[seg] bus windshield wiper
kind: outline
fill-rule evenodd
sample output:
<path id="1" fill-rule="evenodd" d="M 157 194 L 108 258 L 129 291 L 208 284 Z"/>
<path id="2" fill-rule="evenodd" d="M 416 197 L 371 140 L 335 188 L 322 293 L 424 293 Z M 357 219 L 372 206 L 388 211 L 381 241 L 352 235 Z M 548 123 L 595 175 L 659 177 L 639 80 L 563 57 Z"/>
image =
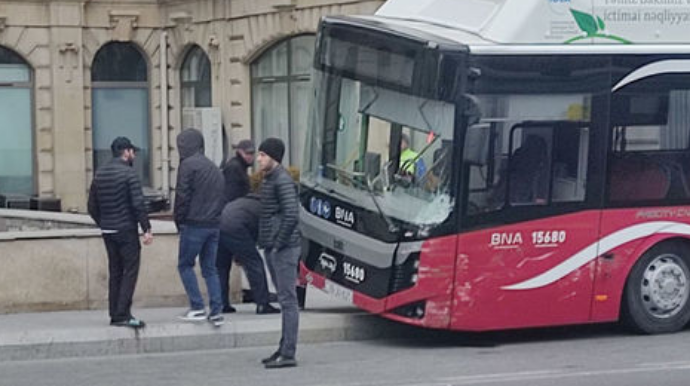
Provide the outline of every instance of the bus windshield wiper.
<path id="1" fill-rule="evenodd" d="M 375 193 L 371 186 L 371 182 L 366 173 L 360 172 L 355 172 L 344 169 L 332 164 L 326 164 L 327 167 L 340 173 L 348 178 L 352 182 L 356 184 L 363 185 L 370 196 L 379 214 L 388 226 L 389 233 L 397 233 L 399 229 L 388 215 L 385 214 L 379 203 Z M 357 180 L 363 177 L 367 180 L 364 182 Z"/>

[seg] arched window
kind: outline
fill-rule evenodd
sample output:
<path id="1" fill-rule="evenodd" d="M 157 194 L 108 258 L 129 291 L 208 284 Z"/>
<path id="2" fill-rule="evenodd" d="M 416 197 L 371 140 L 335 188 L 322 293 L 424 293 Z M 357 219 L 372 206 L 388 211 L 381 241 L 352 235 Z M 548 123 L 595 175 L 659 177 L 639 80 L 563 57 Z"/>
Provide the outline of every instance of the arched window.
<path id="1" fill-rule="evenodd" d="M 302 35 L 280 42 L 259 57 L 252 66 L 253 125 L 255 138 L 257 142 L 269 137 L 277 137 L 284 140 L 287 148 L 283 164 L 300 165 L 304 143 L 309 110 L 311 83 L 311 71 L 313 59 L 315 39 L 314 35 Z"/>
<path id="2" fill-rule="evenodd" d="M 95 169 L 112 159 L 110 146 L 115 137 L 126 136 L 138 147 L 137 158 L 134 164 L 144 186 L 150 186 L 149 104 L 148 68 L 146 60 L 137 47 L 130 43 L 113 42 L 102 47 L 96 54 L 92 68 L 92 101 L 94 165 Z"/>
<path id="3" fill-rule="evenodd" d="M 186 55 L 181 69 L 182 103 L 182 108 L 190 108 L 211 107 L 212 103 L 211 82 L 211 65 L 208 57 L 199 46 L 194 46 Z"/>
<path id="4" fill-rule="evenodd" d="M 24 194 L 29 195 L 35 192 L 34 182 L 32 102 L 32 74 L 29 65 L 18 55 L 12 51 L 0 46 L 0 194 Z"/>

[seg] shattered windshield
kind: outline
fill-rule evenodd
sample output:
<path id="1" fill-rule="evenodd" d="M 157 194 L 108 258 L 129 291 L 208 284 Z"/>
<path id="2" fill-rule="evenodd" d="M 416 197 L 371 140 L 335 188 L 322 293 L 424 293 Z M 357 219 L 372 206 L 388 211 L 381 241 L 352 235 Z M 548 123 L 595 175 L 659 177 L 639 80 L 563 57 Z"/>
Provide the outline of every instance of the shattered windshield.
<path id="1" fill-rule="evenodd" d="M 331 75 L 317 76 L 317 98 L 306 152 L 303 182 L 347 198 L 351 203 L 380 213 L 384 216 L 419 225 L 432 225 L 442 223 L 451 213 L 453 204 L 450 189 L 452 138 L 454 123 L 454 106 L 444 102 L 421 98 Z"/>

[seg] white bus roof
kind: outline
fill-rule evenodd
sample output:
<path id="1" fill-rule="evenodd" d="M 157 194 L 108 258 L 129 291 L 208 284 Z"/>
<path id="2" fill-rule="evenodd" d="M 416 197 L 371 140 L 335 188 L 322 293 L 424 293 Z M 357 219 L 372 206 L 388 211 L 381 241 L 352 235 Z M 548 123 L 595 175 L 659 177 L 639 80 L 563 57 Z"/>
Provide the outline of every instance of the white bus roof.
<path id="1" fill-rule="evenodd" d="M 620 44 L 667 45 L 690 44 L 690 0 L 388 0 L 372 18 L 394 25 L 403 25 L 470 46 L 521 45 L 561 45 L 594 46 Z"/>

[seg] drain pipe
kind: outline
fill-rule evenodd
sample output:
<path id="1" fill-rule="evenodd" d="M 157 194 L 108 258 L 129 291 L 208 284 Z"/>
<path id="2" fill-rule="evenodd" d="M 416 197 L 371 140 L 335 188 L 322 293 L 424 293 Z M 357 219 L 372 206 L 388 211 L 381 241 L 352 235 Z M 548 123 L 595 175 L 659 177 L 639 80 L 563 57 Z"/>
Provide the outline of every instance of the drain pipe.
<path id="1" fill-rule="evenodd" d="M 169 114 L 168 91 L 168 74 L 167 41 L 168 33 L 164 31 L 160 37 L 160 73 L 161 77 L 160 82 L 160 90 L 161 94 L 160 98 L 161 122 L 161 136 L 162 190 L 166 199 L 170 199 L 170 157 L 169 134 Z"/>

